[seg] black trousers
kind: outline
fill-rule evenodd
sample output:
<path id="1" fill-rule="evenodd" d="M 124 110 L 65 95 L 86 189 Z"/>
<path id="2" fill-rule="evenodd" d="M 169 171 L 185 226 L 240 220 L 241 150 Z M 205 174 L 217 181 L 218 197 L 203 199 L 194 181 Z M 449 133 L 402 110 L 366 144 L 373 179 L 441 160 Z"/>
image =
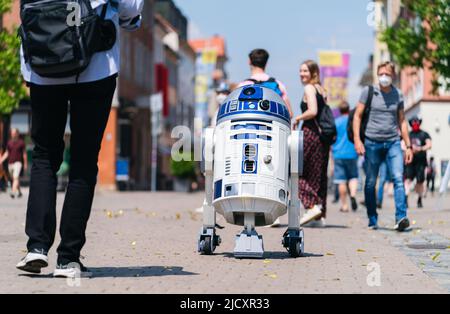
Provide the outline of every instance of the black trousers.
<path id="1" fill-rule="evenodd" d="M 102 139 L 109 115 L 116 84 L 116 76 L 112 76 L 105 79 L 93 82 L 67 85 L 53 85 L 49 86 L 30 84 L 30 92 L 32 111 L 32 123 L 31 134 L 34 145 L 33 157 L 26 223 L 26 233 L 29 238 L 27 246 L 29 251 L 36 249 L 48 252 L 54 242 L 57 222 L 56 215 L 56 197 L 57 179 L 56 174 L 63 160 L 64 144 L 64 136 L 68 113 L 70 114 L 71 141 L 71 152 L 69 182 L 63 207 L 60 226 L 61 242 L 57 250 L 58 256 L 58 264 L 65 264 L 79 261 L 81 250 L 86 241 L 85 232 L 91 210 L 98 171 L 97 162 Z"/>

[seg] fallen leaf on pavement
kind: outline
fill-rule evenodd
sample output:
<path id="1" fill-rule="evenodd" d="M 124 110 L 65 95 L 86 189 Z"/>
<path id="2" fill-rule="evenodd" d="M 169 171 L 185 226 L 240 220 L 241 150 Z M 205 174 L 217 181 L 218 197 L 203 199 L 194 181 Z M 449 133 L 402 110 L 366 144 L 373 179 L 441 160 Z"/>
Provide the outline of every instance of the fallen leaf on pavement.
<path id="1" fill-rule="evenodd" d="M 176 218 L 177 220 L 181 219 L 181 214 L 180 213 L 176 213 Z"/>
<path id="2" fill-rule="evenodd" d="M 326 253 L 327 256 L 335 256 L 335 254 L 331 253 Z"/>
<path id="3" fill-rule="evenodd" d="M 363 249 L 358 249 L 357 252 L 360 253 L 364 253 L 367 252 Z"/>
<path id="4" fill-rule="evenodd" d="M 262 262 L 265 264 L 270 264 L 271 262 L 271 260 L 267 260 L 267 259 Z"/>
<path id="5" fill-rule="evenodd" d="M 273 279 L 277 279 L 278 276 L 276 274 L 270 273 L 272 274 L 265 274 L 265 276 L 270 278 Z"/>
<path id="6" fill-rule="evenodd" d="M 441 253 L 437 253 L 433 256 L 432 257 L 431 259 L 434 261 L 435 261 L 440 257 Z"/>

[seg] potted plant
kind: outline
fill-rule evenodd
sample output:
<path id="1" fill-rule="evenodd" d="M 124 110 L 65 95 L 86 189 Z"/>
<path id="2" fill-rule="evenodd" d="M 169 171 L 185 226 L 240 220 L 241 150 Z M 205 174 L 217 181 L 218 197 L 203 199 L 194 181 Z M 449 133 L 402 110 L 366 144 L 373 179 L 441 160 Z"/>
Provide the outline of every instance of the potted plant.
<path id="1" fill-rule="evenodd" d="M 171 159 L 171 174 L 175 177 L 174 184 L 174 191 L 179 192 L 186 192 L 186 193 L 191 191 L 191 186 L 196 177 L 196 163 L 193 159 L 191 153 L 181 153 Z"/>

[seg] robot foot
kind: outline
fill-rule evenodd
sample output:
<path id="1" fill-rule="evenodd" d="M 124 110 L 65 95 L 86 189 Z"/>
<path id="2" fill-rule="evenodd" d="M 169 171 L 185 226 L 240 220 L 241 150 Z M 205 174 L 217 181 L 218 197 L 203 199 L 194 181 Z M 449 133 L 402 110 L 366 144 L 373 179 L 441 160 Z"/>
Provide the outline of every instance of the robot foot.
<path id="1" fill-rule="evenodd" d="M 283 246 L 287 249 L 291 257 L 298 258 L 296 257 L 301 257 L 304 253 L 304 233 L 302 229 L 298 230 L 294 229 L 288 229 L 283 236 L 283 240 L 282 242 Z"/>
<path id="2" fill-rule="evenodd" d="M 205 255 L 212 255 L 214 252 L 217 246 L 219 246 L 221 242 L 221 240 L 220 236 L 216 235 L 215 230 L 215 228 L 203 228 L 202 226 L 202 228 L 199 235 L 198 246 L 198 252 Z"/>
<path id="3" fill-rule="evenodd" d="M 263 258 L 264 255 L 263 242 L 262 236 L 258 235 L 254 229 L 249 235 L 246 230 L 242 232 L 242 233 L 236 236 L 236 243 L 234 251 L 234 256 L 237 258 Z"/>

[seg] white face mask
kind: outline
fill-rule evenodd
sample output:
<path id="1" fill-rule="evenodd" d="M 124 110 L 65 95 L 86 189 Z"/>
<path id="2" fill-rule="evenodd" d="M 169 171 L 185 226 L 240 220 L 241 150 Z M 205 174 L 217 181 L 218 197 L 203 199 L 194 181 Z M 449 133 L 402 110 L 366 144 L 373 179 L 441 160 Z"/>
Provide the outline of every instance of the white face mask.
<path id="1" fill-rule="evenodd" d="M 392 78 L 390 76 L 386 75 L 383 75 L 379 77 L 379 82 L 382 87 L 388 87 L 392 85 Z"/>
<path id="2" fill-rule="evenodd" d="M 221 105 L 225 102 L 225 101 L 227 97 L 228 96 L 224 94 L 221 94 L 217 95 L 216 99 L 220 106 Z"/>

